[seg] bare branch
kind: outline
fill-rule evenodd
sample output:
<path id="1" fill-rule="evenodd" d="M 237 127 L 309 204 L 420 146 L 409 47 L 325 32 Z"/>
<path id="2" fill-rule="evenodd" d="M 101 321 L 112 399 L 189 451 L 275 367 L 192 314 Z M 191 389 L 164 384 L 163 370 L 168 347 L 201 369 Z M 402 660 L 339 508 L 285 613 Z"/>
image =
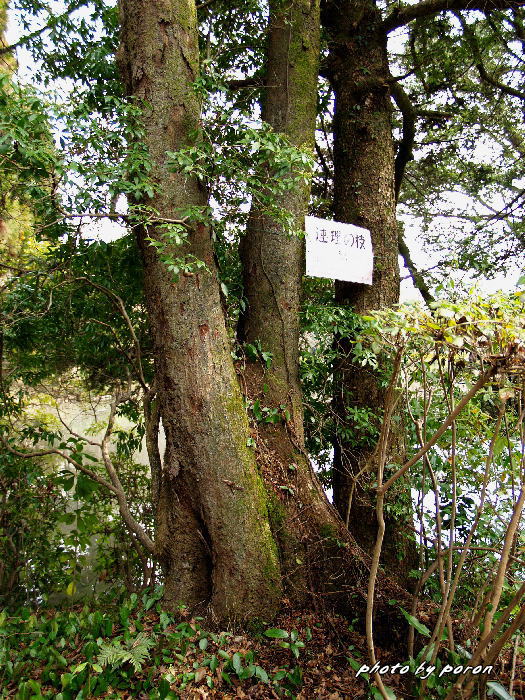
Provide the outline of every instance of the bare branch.
<path id="1" fill-rule="evenodd" d="M 393 414 L 400 394 L 396 395 L 396 386 L 401 367 L 404 350 L 401 346 L 396 355 L 393 371 L 385 397 L 384 406 L 384 416 L 380 435 L 374 455 L 377 459 L 377 480 L 378 486 L 376 500 L 377 533 L 371 560 L 367 594 L 366 617 L 365 621 L 367 646 L 370 660 L 372 666 L 376 665 L 376 658 L 373 634 L 373 611 L 375 596 L 375 590 L 380 558 L 385 531 L 384 508 L 384 492 L 381 488 L 387 456 L 388 442 Z M 376 671 L 374 678 L 382 697 L 387 700 L 389 697 L 380 676 Z"/>
<path id="2" fill-rule="evenodd" d="M 264 79 L 253 76 L 248 78 L 242 79 L 232 80 L 227 83 L 228 89 L 233 90 L 252 88 L 258 89 L 265 87 L 266 83 Z"/>
<path id="3" fill-rule="evenodd" d="M 77 219 L 88 218 L 101 219 L 120 220 L 127 224 L 131 222 L 135 218 L 129 215 L 113 212 L 97 212 L 69 213 L 61 210 L 61 218 L 47 225 L 48 226 L 54 225 L 63 219 Z M 147 225 L 162 224 L 167 224 L 180 225 L 186 228 L 190 228 L 187 217 L 180 219 L 160 217 L 147 217 Z"/>
<path id="4" fill-rule="evenodd" d="M 22 452 L 11 447 L 11 446 L 3 436 L 0 436 L 0 440 L 9 453 L 20 458 L 28 459 L 53 455 L 59 456 L 81 472 L 85 474 L 95 481 L 103 486 L 116 496 L 117 492 L 114 486 L 99 475 L 75 460 L 61 450 L 53 448 L 45 450 L 39 450 L 27 452 Z"/>
<path id="5" fill-rule="evenodd" d="M 424 0 L 414 5 L 406 5 L 398 7 L 383 21 L 383 28 L 386 32 L 390 32 L 411 22 L 416 19 L 433 15 L 442 11 L 477 10 L 484 12 L 499 9 L 506 9 L 519 7 L 525 4 L 524 0 Z"/>
<path id="6" fill-rule="evenodd" d="M 482 388 L 490 381 L 500 368 L 500 364 L 496 362 L 479 377 L 477 381 L 463 397 L 441 426 L 419 451 L 408 461 L 382 486 L 377 490 L 385 493 L 390 487 L 390 486 L 402 476 L 427 453 L 429 449 L 435 445 L 439 439 L 446 431 L 468 403 L 477 393 Z"/>
<path id="7" fill-rule="evenodd" d="M 61 424 L 65 427 L 69 434 L 92 446 L 101 447 L 101 443 L 94 441 L 88 439 L 72 430 L 71 426 L 65 422 L 63 418 L 57 405 L 56 404 L 55 409 L 58 418 Z"/>
<path id="8" fill-rule="evenodd" d="M 399 253 L 402 257 L 412 279 L 414 285 L 420 292 L 424 300 L 427 305 L 436 300 L 435 299 L 426 283 L 422 274 L 417 268 L 411 257 L 410 249 L 408 247 L 400 229 L 398 236 Z"/>
<path id="9" fill-rule="evenodd" d="M 120 513 L 126 525 L 131 532 L 135 534 L 137 538 L 147 551 L 153 554 L 155 551 L 155 545 L 142 526 L 136 520 L 130 512 L 125 493 L 117 472 L 111 458 L 109 448 L 115 417 L 117 406 L 125 397 L 118 394 L 113 399 L 111 405 L 110 413 L 105 434 L 101 444 L 101 449 L 103 461 L 112 484 L 119 506 Z"/>
<path id="10" fill-rule="evenodd" d="M 402 115 L 403 122 L 402 135 L 395 161 L 395 191 L 396 203 L 398 200 L 405 169 L 409 161 L 413 159 L 413 148 L 416 131 L 416 112 L 413 104 L 402 86 L 397 82 L 392 82 L 390 88 L 392 96 Z"/>

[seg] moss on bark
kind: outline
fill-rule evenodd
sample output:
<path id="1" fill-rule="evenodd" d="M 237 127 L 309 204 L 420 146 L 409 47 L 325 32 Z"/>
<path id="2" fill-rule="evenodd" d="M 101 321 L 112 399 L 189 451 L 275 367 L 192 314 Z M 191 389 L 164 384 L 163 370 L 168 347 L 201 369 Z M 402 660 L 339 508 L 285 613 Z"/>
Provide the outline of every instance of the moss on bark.
<path id="1" fill-rule="evenodd" d="M 248 425 L 232 361 L 221 304 L 210 233 L 204 225 L 190 223 L 188 242 L 183 248 L 168 245 L 165 251 L 177 257 L 188 252 L 206 263 L 207 269 L 175 280 L 147 238 L 160 240 L 164 231 L 159 225 L 144 225 L 137 228 L 145 269 L 145 294 L 154 347 L 157 391 L 166 440 L 166 449 L 161 480 L 156 549 L 165 568 L 167 600 L 173 604 L 183 601 L 193 606 L 209 607 L 217 618 L 269 617 L 278 606 L 280 594 L 280 577 L 278 557 L 268 521 L 266 495 L 253 455 L 247 446 Z M 196 179 L 167 171 L 165 154 L 189 143 L 190 132 L 199 128 L 200 106 L 193 85 L 199 69 L 198 41 L 194 0 L 167 0 L 145 4 L 142 0 L 121 0 L 121 44 L 118 61 L 128 93 L 147 104 L 143 121 L 145 140 L 152 162 L 152 178 L 157 187 L 155 195 L 138 203 L 152 207 L 160 219 L 178 219 L 182 209 L 207 205 L 206 195 Z"/>
<path id="2" fill-rule="evenodd" d="M 398 235 L 394 188 L 394 148 L 392 132 L 392 110 L 389 88 L 389 69 L 386 48 L 386 38 L 379 9 L 369 0 L 344 0 L 326 3 L 322 21 L 328 31 L 330 52 L 327 67 L 327 75 L 334 91 L 336 107 L 334 117 L 334 214 L 336 220 L 362 226 L 370 230 L 374 252 L 373 285 L 366 285 L 335 281 L 335 300 L 359 313 L 393 305 L 399 301 Z M 352 360 L 352 339 L 339 337 L 336 341 L 339 357 L 336 369 L 334 405 L 340 421 L 347 430 L 353 427 L 347 418 L 347 407 L 372 409 L 378 415 L 375 427 L 379 428 L 385 393 L 380 380 L 368 367 L 364 368 Z M 348 517 L 349 498 L 354 477 L 370 459 L 375 447 L 355 431 L 351 443 L 339 435 L 335 437 L 333 476 L 334 502 L 343 518 Z M 349 528 L 363 548 L 371 552 L 376 535 L 374 474 L 366 471 L 358 479 L 349 516 Z M 404 533 L 411 514 L 409 508 L 403 517 L 389 519 L 383 550 L 383 561 L 408 586 L 412 585 L 408 575 L 417 563 L 414 539 Z M 401 423 L 400 431 L 392 433 L 388 462 L 402 461 L 403 440 Z"/>

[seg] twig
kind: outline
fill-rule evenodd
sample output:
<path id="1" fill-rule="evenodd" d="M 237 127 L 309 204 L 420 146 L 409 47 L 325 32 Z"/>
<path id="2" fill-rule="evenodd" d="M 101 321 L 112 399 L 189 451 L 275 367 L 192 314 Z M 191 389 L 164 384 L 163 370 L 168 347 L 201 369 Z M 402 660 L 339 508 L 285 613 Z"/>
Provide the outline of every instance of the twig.
<path id="1" fill-rule="evenodd" d="M 391 485 L 401 477 L 428 452 L 429 449 L 435 445 L 440 438 L 446 431 L 468 403 L 478 392 L 482 388 L 487 384 L 500 368 L 497 362 L 495 363 L 481 375 L 477 381 L 464 396 L 453 411 L 441 426 L 420 450 L 409 460 L 382 486 L 377 490 L 385 493 Z"/>

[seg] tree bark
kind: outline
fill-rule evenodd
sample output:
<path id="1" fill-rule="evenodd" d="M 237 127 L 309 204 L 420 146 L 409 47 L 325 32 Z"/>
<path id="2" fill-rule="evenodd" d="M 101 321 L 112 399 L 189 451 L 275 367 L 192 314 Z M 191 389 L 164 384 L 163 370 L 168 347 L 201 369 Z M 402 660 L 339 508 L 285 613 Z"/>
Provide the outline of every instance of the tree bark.
<path id="1" fill-rule="evenodd" d="M 241 341 L 252 343 L 259 341 L 263 350 L 272 353 L 272 366 L 268 369 L 260 362 L 248 363 L 245 373 L 245 385 L 250 400 L 259 399 L 262 405 L 277 409 L 281 414 L 282 422 L 270 425 L 262 423 L 258 429 L 258 456 L 272 503 L 271 525 L 279 544 L 281 564 L 287 594 L 297 603 L 304 602 L 308 589 L 320 585 L 313 582 L 313 560 L 324 557 L 323 550 L 342 525 L 331 509 L 312 469 L 304 449 L 302 393 L 299 376 L 299 319 L 304 258 L 304 239 L 301 235 L 309 201 L 309 186 L 300 184 L 281 198 L 280 204 L 294 217 L 296 235 L 286 234 L 281 225 L 257 206 L 252 207 L 248 227 L 240 247 L 247 307 L 239 322 L 238 334 Z M 320 36 L 319 2 L 307 0 L 271 0 L 269 19 L 265 87 L 261 108 L 263 118 L 277 132 L 287 137 L 293 145 L 313 149 L 317 107 L 317 86 Z"/>
<path id="2" fill-rule="evenodd" d="M 248 424 L 233 364 L 221 306 L 210 232 L 206 226 L 189 222 L 188 242 L 180 248 L 168 243 L 165 253 L 178 257 L 189 253 L 205 263 L 207 268 L 174 278 L 147 238 L 162 241 L 163 229 L 157 225 L 137 225 L 138 238 L 144 261 L 144 289 L 154 347 L 157 394 L 167 445 L 163 463 L 157 519 L 156 549 L 165 571 L 165 598 L 172 606 L 182 601 L 193 608 L 209 606 L 218 618 L 270 617 L 280 598 L 280 574 L 275 544 L 269 526 L 266 496 L 253 453 L 248 446 Z M 168 172 L 165 154 L 188 144 L 191 132 L 199 132 L 200 106 L 193 85 L 199 66 L 196 10 L 194 0 L 120 0 L 121 38 L 118 61 L 128 94 L 144 105 L 143 136 L 153 166 L 150 175 L 156 191 L 152 198 L 143 197 L 139 203 L 153 208 L 158 219 L 180 219 L 182 209 L 205 206 L 208 198 L 196 179 Z"/>
<path id="3" fill-rule="evenodd" d="M 356 611 L 364 608 L 369 562 L 328 501 L 309 464 L 295 420 L 260 427 L 257 454 L 259 472 L 252 452 L 247 446 L 248 424 L 231 356 L 219 294 L 210 233 L 201 223 L 190 228 L 188 242 L 181 250 L 168 245 L 167 252 L 174 256 L 190 253 L 206 263 L 207 271 L 197 271 L 174 280 L 148 239 L 161 240 L 163 228 L 146 222 L 136 227 L 145 267 L 144 288 L 154 346 L 157 396 L 167 444 L 162 470 L 157 521 L 156 552 L 164 567 L 167 603 L 185 602 L 194 610 L 209 605 L 217 618 L 269 617 L 277 607 L 283 584 L 294 603 L 303 602 L 314 592 L 340 609 Z M 119 63 L 128 93 L 144 103 L 144 140 L 152 159 L 151 179 L 157 188 L 154 197 L 138 202 L 153 208 L 155 219 L 179 219 L 181 208 L 206 205 L 206 197 L 196 180 L 166 170 L 166 152 L 188 143 L 189 132 L 198 130 L 199 105 L 192 87 L 198 64 L 195 6 L 187 0 L 144 3 L 139 0 L 120 0 L 122 29 Z M 267 316 L 276 364 L 274 387 L 282 386 L 283 396 L 289 397 L 289 367 L 285 369 L 285 345 L 297 328 L 298 302 L 286 325 L 277 310 Z M 270 226 L 267 244 L 284 246 L 283 255 L 289 254 L 283 240 L 293 244 L 286 270 L 285 292 L 298 299 L 298 270 L 302 270 L 302 250 L 291 237 L 280 241 Z M 384 623 L 389 619 L 388 598 L 403 599 L 403 592 L 386 580 L 377 606 Z M 244 378 L 250 395 L 264 394 L 262 368 L 256 368 Z M 314 83 L 316 60 L 309 60 L 309 91 Z M 286 309 L 289 299 L 280 295 L 272 303 Z M 306 193 L 302 193 L 295 206 L 306 207 Z M 280 16 L 275 31 L 288 31 Z M 270 267 L 277 275 L 279 258 Z M 293 102 L 285 112 L 293 115 Z M 261 311 L 260 329 L 265 325 Z M 309 8 L 301 3 L 301 13 Z"/>
<path id="4" fill-rule="evenodd" d="M 338 303 L 361 313 L 390 306 L 399 301 L 398 233 L 395 202 L 394 151 L 386 37 L 380 12 L 373 2 L 354 0 L 335 0 L 324 3 L 323 23 L 328 32 L 330 49 L 326 73 L 335 94 L 334 137 L 334 214 L 336 220 L 370 229 L 374 254 L 373 285 L 335 281 L 335 298 Z M 363 368 L 353 360 L 352 338 L 336 338 L 340 358 L 335 369 L 335 409 L 342 427 L 351 430 L 353 437 L 349 440 L 341 429 L 335 439 L 333 473 L 334 504 L 361 546 L 370 553 L 376 538 L 377 524 L 375 512 L 374 471 L 361 471 L 368 464 L 375 445 L 374 433 L 379 429 L 385 391 L 375 373 L 367 367 Z M 409 571 L 417 566 L 414 541 L 402 532 L 409 518 L 410 490 L 404 496 L 408 510 L 406 517 L 388 518 L 382 560 L 406 585 Z M 361 431 L 349 417 L 353 410 L 371 409 L 378 417 Z M 390 440 L 388 462 L 401 463 L 403 450 L 402 437 L 400 432 Z"/>
<path id="5" fill-rule="evenodd" d="M 245 371 L 244 384 L 249 398 L 269 407 L 285 406 L 291 414 L 276 424 L 259 423 L 257 439 L 258 458 L 271 504 L 271 526 L 278 543 L 285 593 L 296 605 L 304 603 L 314 594 L 339 610 L 356 612 L 363 604 L 370 560 L 361 550 L 328 500 L 312 468 L 304 447 L 302 416 L 302 395 L 299 379 L 299 318 L 302 278 L 304 271 L 304 242 L 302 238 L 286 235 L 276 222 L 255 207 L 251 211 L 248 229 L 241 245 L 244 286 L 248 303 L 240 324 L 240 339 L 253 343 L 260 340 L 262 348 L 273 355 L 272 367 L 268 370 L 260 362 L 248 363 Z M 315 128 L 320 24 L 319 5 L 308 0 L 295 0 L 287 3 L 271 2 L 265 88 L 261 115 L 275 130 L 289 138 L 294 145 L 313 147 Z M 294 217 L 298 231 L 303 228 L 309 201 L 309 187 L 297 187 L 283 198 L 282 204 Z M 385 590 L 391 590 L 391 582 L 385 582 Z"/>
<path id="6" fill-rule="evenodd" d="M 268 389 L 264 398 L 267 405 L 287 407 L 291 415 L 289 425 L 300 445 L 304 443 L 302 397 L 299 376 L 299 318 L 304 260 L 304 217 L 307 213 L 310 189 L 308 185 L 296 186 L 278 202 L 293 216 L 296 235 L 285 235 L 281 226 L 257 206 L 252 207 L 249 224 L 240 248 L 247 308 L 239 322 L 239 337 L 242 342 L 260 342 L 263 349 L 272 353 L 272 366 L 264 376 Z M 313 150 L 317 105 L 317 89 L 320 31 L 319 0 L 271 0 L 268 33 L 265 88 L 262 104 L 262 117 L 276 132 L 286 136 L 293 145 Z"/>

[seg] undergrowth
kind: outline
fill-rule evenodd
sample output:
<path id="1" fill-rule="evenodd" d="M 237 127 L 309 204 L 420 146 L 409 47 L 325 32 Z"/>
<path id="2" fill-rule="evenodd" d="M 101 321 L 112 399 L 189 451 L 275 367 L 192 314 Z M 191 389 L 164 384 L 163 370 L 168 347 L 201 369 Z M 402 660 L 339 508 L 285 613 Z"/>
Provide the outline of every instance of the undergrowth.
<path id="1" fill-rule="evenodd" d="M 159 602 L 161 592 L 157 591 L 134 595 L 119 604 L 105 607 L 75 606 L 65 610 L 43 609 L 36 612 L 24 607 L 11 614 L 5 610 L 0 613 L 0 698 L 14 698 L 18 700 L 81 700 L 94 697 L 141 697 L 156 700 L 185 697 L 190 687 L 202 686 L 220 698 L 242 686 L 247 688 L 259 684 L 283 697 L 294 697 L 301 685 L 303 672 L 297 661 L 305 645 L 297 631 L 263 627 L 251 637 L 262 644 L 279 650 L 285 661 L 279 668 L 265 669 L 258 661 L 258 651 L 248 637 L 237 636 L 231 631 L 210 632 L 202 629 L 202 618 L 190 618 L 183 607 L 173 615 L 163 610 Z"/>

